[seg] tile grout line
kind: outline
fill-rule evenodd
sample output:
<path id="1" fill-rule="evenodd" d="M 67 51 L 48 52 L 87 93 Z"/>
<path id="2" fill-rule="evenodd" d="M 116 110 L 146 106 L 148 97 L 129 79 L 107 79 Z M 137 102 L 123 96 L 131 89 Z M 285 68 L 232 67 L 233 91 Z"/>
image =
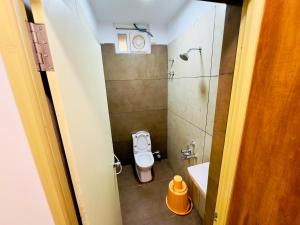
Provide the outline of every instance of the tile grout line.
<path id="1" fill-rule="evenodd" d="M 169 109 L 168 111 L 169 111 L 175 115 L 176 116 L 188 123 L 196 128 L 210 136 L 212 136 L 212 135 L 198 126 L 187 120 L 175 112 Z"/>
<path id="2" fill-rule="evenodd" d="M 135 79 L 105 79 L 105 82 L 112 82 L 125 81 L 123 82 L 128 81 L 143 81 L 158 80 L 166 80 L 169 78 L 160 77 L 156 77 L 158 78 L 151 78 Z"/>
<path id="3" fill-rule="evenodd" d="M 127 114 L 130 113 L 137 113 L 142 112 L 140 113 L 155 111 L 167 111 L 167 108 L 160 108 L 162 109 L 157 109 L 141 110 L 128 111 L 124 112 L 109 112 L 110 115 Z"/>
<path id="4" fill-rule="evenodd" d="M 209 83 L 208 93 L 207 110 L 206 115 L 205 128 L 204 143 L 203 147 L 202 160 L 202 164 L 204 161 L 205 149 L 206 143 L 206 137 L 207 123 L 209 107 L 209 102 L 210 90 L 211 78 L 210 76 Z M 214 6 L 215 10 L 214 15 L 214 22 L 212 42 L 212 50 L 211 59 L 210 74 L 212 73 L 213 61 L 214 50 L 215 34 L 216 18 L 216 6 Z"/>
<path id="5" fill-rule="evenodd" d="M 175 77 L 170 80 L 174 79 L 172 80 L 177 79 L 186 79 L 201 78 L 205 78 L 216 77 L 219 75 L 210 75 L 212 76 L 208 75 L 210 76 L 201 76 L 187 77 Z"/>
<path id="6" fill-rule="evenodd" d="M 181 79 L 185 79 L 202 78 L 217 77 L 220 75 L 218 74 L 216 75 L 212 75 L 196 76 L 180 77 L 175 77 L 171 79 L 167 78 L 154 78 L 138 79 L 105 79 L 105 82 L 118 82 L 125 81 L 123 82 L 136 81 L 143 81 L 160 80 L 168 80 Z M 222 75 L 224 74 L 219 74 Z"/>

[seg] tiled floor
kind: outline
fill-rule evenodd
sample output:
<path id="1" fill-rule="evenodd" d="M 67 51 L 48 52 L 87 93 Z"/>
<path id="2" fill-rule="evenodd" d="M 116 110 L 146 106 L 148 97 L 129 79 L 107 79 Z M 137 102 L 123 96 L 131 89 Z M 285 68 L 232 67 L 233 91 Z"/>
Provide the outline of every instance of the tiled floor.
<path id="1" fill-rule="evenodd" d="M 123 171 L 118 177 L 119 190 L 123 222 L 123 225 L 201 225 L 201 221 L 199 216 L 195 209 L 187 216 L 178 216 L 170 212 L 165 204 L 165 200 L 168 184 L 174 175 L 172 170 L 169 165 L 167 159 L 160 162 L 155 162 L 154 169 L 155 176 L 153 181 L 151 183 L 143 184 L 138 183 L 134 176 L 133 169 L 131 165 L 124 166 Z"/>

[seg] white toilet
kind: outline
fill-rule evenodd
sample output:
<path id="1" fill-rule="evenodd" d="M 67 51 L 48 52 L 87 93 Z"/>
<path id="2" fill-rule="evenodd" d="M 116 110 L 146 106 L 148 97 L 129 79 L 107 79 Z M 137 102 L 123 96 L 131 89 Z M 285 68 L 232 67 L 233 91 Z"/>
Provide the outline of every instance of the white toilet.
<path id="1" fill-rule="evenodd" d="M 145 183 L 143 182 L 148 182 L 152 180 L 152 176 L 151 169 L 154 163 L 154 159 L 153 155 L 151 151 L 151 143 L 150 134 L 146 131 L 139 131 L 136 133 L 132 134 L 133 142 L 133 151 L 135 163 L 135 166 L 140 182 Z"/>

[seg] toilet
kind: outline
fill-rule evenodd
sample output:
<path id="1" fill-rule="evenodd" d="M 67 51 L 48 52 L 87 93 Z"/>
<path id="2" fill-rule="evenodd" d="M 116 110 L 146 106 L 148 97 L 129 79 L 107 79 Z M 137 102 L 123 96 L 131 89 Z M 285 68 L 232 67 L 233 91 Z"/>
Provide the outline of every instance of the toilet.
<path id="1" fill-rule="evenodd" d="M 151 169 L 154 163 L 154 159 L 153 155 L 151 151 L 151 143 L 150 134 L 146 131 L 139 131 L 133 134 L 132 133 L 133 145 L 133 151 L 136 171 L 139 179 L 142 183 L 148 182 L 152 180 L 152 176 Z"/>

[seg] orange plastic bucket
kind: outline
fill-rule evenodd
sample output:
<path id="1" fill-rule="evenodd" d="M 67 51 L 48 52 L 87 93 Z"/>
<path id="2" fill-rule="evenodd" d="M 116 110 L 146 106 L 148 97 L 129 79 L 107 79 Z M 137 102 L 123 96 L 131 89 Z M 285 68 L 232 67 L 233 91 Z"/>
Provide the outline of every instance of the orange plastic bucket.
<path id="1" fill-rule="evenodd" d="M 166 199 L 166 204 L 169 209 L 173 212 L 178 215 L 186 215 L 191 212 L 191 211 L 193 207 L 191 199 L 188 196 L 188 188 L 186 184 L 183 180 L 181 176 L 177 175 L 170 181 L 168 188 L 168 191 Z"/>

